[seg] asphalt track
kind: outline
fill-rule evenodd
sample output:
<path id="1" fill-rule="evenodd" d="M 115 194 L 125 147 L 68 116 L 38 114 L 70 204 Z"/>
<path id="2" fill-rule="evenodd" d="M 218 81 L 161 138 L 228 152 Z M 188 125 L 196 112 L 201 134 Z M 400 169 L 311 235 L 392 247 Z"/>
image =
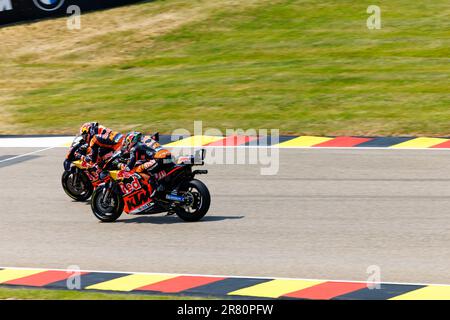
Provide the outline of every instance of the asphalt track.
<path id="1" fill-rule="evenodd" d="M 210 188 L 213 202 L 209 215 L 200 223 L 184 223 L 176 217 L 156 216 L 123 216 L 114 224 L 99 223 L 92 214 L 89 205 L 71 201 L 59 186 L 65 148 L 55 148 L 6 162 L 1 160 L 38 150 L 29 148 L 0 148 L 0 266 L 58 268 L 77 265 L 84 270 L 103 270 L 306 278 L 318 279 L 367 280 L 367 266 L 378 265 L 381 269 L 381 282 L 450 283 L 450 169 L 450 150 L 414 150 L 302 149 L 280 150 L 280 172 L 274 176 L 261 176 L 259 165 L 208 165 L 210 175 L 200 177 Z"/>

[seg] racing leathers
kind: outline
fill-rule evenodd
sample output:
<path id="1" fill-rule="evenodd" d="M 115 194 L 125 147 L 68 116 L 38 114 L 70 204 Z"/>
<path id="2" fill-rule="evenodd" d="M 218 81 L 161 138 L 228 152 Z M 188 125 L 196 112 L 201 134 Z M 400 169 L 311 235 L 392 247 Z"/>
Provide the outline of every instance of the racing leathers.
<path id="1" fill-rule="evenodd" d="M 115 132 L 108 128 L 102 126 L 98 126 L 96 130 L 90 139 L 88 148 L 87 153 L 85 157 L 82 156 L 81 159 L 95 164 L 102 160 L 106 159 L 116 151 L 120 149 L 123 143 L 124 137 L 121 133 Z"/>
<path id="2" fill-rule="evenodd" d="M 149 181 L 155 191 L 162 191 L 163 187 L 159 185 L 158 180 L 163 177 L 159 174 L 162 169 L 164 162 L 171 156 L 170 152 L 162 148 L 159 143 L 148 136 L 144 136 L 141 141 L 135 144 L 129 151 L 129 158 L 126 164 L 121 164 L 120 167 L 121 170 L 129 171 L 134 170 L 144 176 L 148 176 Z"/>

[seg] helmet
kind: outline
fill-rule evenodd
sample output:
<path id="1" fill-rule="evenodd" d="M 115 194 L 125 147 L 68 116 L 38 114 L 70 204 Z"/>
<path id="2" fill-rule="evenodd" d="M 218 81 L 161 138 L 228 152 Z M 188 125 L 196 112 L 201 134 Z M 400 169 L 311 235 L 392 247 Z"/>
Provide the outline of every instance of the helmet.
<path id="1" fill-rule="evenodd" d="M 132 148 L 139 142 L 140 142 L 143 136 L 143 134 L 139 132 L 130 132 L 126 135 L 124 143 L 124 148 L 129 151 Z"/>
<path id="2" fill-rule="evenodd" d="M 80 134 L 86 142 L 89 142 L 92 136 L 95 135 L 95 132 L 98 127 L 98 122 L 89 122 L 83 124 L 80 129 Z"/>

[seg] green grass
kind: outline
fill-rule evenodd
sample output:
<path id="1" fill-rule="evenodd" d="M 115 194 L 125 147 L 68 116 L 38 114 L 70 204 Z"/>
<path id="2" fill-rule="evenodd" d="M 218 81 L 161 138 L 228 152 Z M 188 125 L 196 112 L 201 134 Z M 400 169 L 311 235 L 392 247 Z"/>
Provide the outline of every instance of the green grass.
<path id="1" fill-rule="evenodd" d="M 35 88 L 14 91 L 5 103 L 15 127 L 4 132 L 74 133 L 82 122 L 94 119 L 120 130 L 136 129 L 169 133 L 176 128 L 192 129 L 194 120 L 204 120 L 204 127 L 231 128 L 279 128 L 283 134 L 350 135 L 448 135 L 450 120 L 450 10 L 448 0 L 427 1 L 383 0 L 377 2 L 382 11 L 382 30 L 368 30 L 366 26 L 366 9 L 374 1 L 326 0 L 322 1 L 298 0 L 255 1 L 245 6 L 241 2 L 211 0 L 190 2 L 191 9 L 200 8 L 208 3 L 227 4 L 214 6 L 176 28 L 159 34 L 136 36 L 137 29 L 110 32 L 80 44 L 81 49 L 60 57 L 54 61 L 36 61 L 28 56 L 16 56 L 9 65 L 0 68 L 13 68 L 50 80 Z M 168 0 L 139 4 L 128 8 L 127 14 L 140 14 L 146 17 L 183 10 L 180 1 Z M 89 64 L 83 58 L 96 42 L 95 54 L 115 57 L 105 63 Z M 128 47 L 132 48 L 124 55 L 117 53 Z M 52 73 L 59 76 L 52 82 Z M 103 28 L 100 20 L 97 28 Z"/>
<path id="2" fill-rule="evenodd" d="M 29 289 L 19 288 L 0 288 L 0 300 L 10 299 L 11 300 L 191 300 L 206 299 L 202 298 L 181 296 L 162 296 L 138 294 L 122 294 L 80 291 L 62 290 Z"/>

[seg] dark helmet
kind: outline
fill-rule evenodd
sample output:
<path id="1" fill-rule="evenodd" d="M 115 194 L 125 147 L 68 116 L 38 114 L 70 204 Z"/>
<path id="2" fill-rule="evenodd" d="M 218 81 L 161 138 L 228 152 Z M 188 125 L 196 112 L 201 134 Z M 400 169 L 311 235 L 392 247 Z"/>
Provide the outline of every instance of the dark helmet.
<path id="1" fill-rule="evenodd" d="M 138 142 L 140 142 L 143 136 L 144 135 L 140 132 L 130 132 L 126 135 L 124 143 L 124 149 L 128 150 L 128 151 L 132 149 Z"/>
<path id="2" fill-rule="evenodd" d="M 94 136 L 97 132 L 98 126 L 99 126 L 98 122 L 89 122 L 83 124 L 80 129 L 80 134 L 86 142 L 89 142 L 93 135 Z"/>

